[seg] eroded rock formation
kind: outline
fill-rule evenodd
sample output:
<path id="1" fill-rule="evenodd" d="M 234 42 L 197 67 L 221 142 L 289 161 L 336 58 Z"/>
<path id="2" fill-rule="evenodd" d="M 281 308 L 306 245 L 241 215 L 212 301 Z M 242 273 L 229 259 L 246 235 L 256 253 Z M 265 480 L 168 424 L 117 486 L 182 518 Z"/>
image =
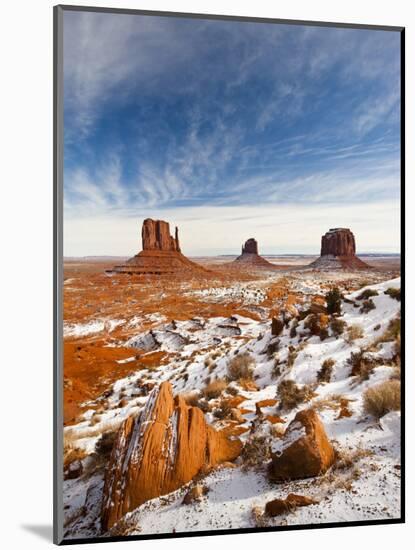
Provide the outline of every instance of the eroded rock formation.
<path id="1" fill-rule="evenodd" d="M 329 255 L 338 256 L 355 256 L 356 251 L 355 238 L 350 229 L 344 228 L 335 228 L 329 230 L 321 239 L 321 256 Z"/>
<path id="2" fill-rule="evenodd" d="M 168 222 L 161 220 L 144 219 L 142 230 L 142 246 L 143 250 L 155 250 L 176 251 L 180 252 L 180 249 L 178 235 L 178 227 L 175 228 L 175 237 L 170 235 L 170 228 Z"/>
<path id="3" fill-rule="evenodd" d="M 312 409 L 299 411 L 287 429 L 281 443 L 281 448 L 272 454 L 272 462 L 270 468 L 270 478 L 275 481 L 282 481 L 312 477 L 322 474 L 333 464 L 335 457 L 334 450 L 327 436 L 323 425 L 316 411 Z"/>
<path id="4" fill-rule="evenodd" d="M 321 237 L 321 256 L 310 266 L 322 269 L 330 269 L 343 268 L 360 269 L 370 267 L 356 256 L 356 245 L 354 235 L 350 229 L 346 228 L 332 228 Z"/>
<path id="5" fill-rule="evenodd" d="M 249 238 L 242 247 L 242 254 L 258 254 L 258 245 L 257 241 L 253 238 Z"/>
<path id="6" fill-rule="evenodd" d="M 256 268 L 260 268 L 275 269 L 276 267 L 272 264 L 259 255 L 258 250 L 258 242 L 253 238 L 251 238 L 246 241 L 242 247 L 241 255 L 236 258 L 233 263 L 236 267 Z"/>
<path id="7" fill-rule="evenodd" d="M 201 266 L 191 261 L 182 254 L 179 241 L 178 228 L 176 227 L 174 236 L 170 235 L 170 227 L 168 222 L 161 220 L 144 219 L 141 235 L 142 237 L 142 251 L 135 256 L 131 258 L 124 264 L 116 266 L 109 273 L 120 273 L 144 275 L 166 275 L 186 272 L 197 273 L 205 273 L 208 271 Z"/>
<path id="8" fill-rule="evenodd" d="M 199 408 L 188 406 L 182 396 L 173 397 L 172 388 L 170 382 L 164 382 L 153 390 L 144 409 L 137 418 L 129 417 L 120 427 L 106 472 L 102 508 L 102 525 L 106 531 L 124 515 L 148 500 L 173 491 L 190 481 L 200 472 L 224 462 L 235 460 L 243 448 L 239 439 L 231 439 L 222 432 L 214 430 L 206 421 L 203 413 Z"/>

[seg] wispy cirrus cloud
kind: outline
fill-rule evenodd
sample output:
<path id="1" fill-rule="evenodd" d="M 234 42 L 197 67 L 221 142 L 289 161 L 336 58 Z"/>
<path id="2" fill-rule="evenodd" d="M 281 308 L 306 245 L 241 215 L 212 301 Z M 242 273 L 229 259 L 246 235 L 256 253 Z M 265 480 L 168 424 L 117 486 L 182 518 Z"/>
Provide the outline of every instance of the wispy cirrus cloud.
<path id="1" fill-rule="evenodd" d="M 296 204 L 302 209 L 309 205 L 316 209 L 343 204 L 352 207 L 362 204 L 369 208 L 380 201 L 399 200 L 400 162 L 400 141 L 399 34 L 391 32 L 296 26 L 80 12 L 66 12 L 64 23 L 65 126 L 65 216 L 73 223 L 106 217 L 110 220 L 135 217 L 145 210 L 165 212 L 166 217 L 177 208 L 192 210 L 215 207 L 223 214 L 225 208 L 280 207 Z"/>

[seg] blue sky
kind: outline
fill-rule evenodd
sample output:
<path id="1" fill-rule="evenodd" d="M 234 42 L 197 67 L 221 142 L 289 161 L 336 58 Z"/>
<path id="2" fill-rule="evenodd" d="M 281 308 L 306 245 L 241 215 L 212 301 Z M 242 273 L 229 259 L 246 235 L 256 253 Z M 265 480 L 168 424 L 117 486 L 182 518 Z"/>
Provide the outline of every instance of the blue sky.
<path id="1" fill-rule="evenodd" d="M 349 226 L 356 234 L 358 251 L 399 251 L 400 123 L 400 36 L 396 32 L 130 15 L 69 12 L 64 13 L 64 255 L 129 255 L 138 251 L 141 221 L 146 217 L 158 217 L 180 227 L 183 250 L 190 255 L 238 252 L 244 239 L 257 237 L 262 253 L 318 253 L 321 235 L 332 226 Z"/>

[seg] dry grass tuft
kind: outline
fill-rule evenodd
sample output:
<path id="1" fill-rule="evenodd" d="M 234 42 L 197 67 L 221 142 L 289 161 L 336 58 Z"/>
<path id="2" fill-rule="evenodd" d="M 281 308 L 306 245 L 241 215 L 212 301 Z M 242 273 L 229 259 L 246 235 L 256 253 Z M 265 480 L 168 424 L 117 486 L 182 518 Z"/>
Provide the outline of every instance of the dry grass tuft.
<path id="1" fill-rule="evenodd" d="M 212 381 L 207 384 L 203 390 L 203 393 L 206 399 L 213 399 L 218 398 L 227 387 L 228 385 L 227 381 L 223 379 L 217 379 Z"/>
<path id="2" fill-rule="evenodd" d="M 185 401 L 188 406 L 197 407 L 199 403 L 199 400 L 200 396 L 198 391 L 193 391 L 183 395 L 183 397 Z"/>
<path id="3" fill-rule="evenodd" d="M 263 466 L 271 457 L 271 443 L 269 438 L 264 435 L 259 435 L 251 435 L 247 440 L 242 450 L 241 456 L 243 463 L 242 468 L 245 470 L 252 467 Z"/>
<path id="4" fill-rule="evenodd" d="M 322 364 L 321 368 L 317 374 L 317 381 L 321 383 L 324 382 L 329 383 L 331 379 L 333 368 L 335 364 L 334 360 L 330 358 L 327 358 Z"/>
<path id="5" fill-rule="evenodd" d="M 340 319 L 341 318 L 333 317 L 330 323 L 330 327 L 332 332 L 335 337 L 337 337 L 343 333 L 347 324 L 344 320 Z"/>
<path id="6" fill-rule="evenodd" d="M 294 408 L 300 404 L 310 400 L 315 394 L 312 389 L 309 385 L 305 385 L 301 387 L 296 384 L 293 380 L 284 380 L 280 382 L 277 388 L 277 396 L 280 401 L 279 407 L 282 409 L 287 409 L 289 410 Z"/>
<path id="7" fill-rule="evenodd" d="M 252 379 L 255 362 L 255 358 L 247 352 L 239 354 L 231 359 L 228 364 L 227 371 L 230 380 L 248 379 Z"/>
<path id="8" fill-rule="evenodd" d="M 362 327 L 359 325 L 355 324 L 348 327 L 345 339 L 348 343 L 352 343 L 354 341 L 363 337 L 364 333 Z"/>
<path id="9" fill-rule="evenodd" d="M 401 384 L 399 380 L 388 380 L 369 388 L 364 392 L 363 399 L 364 409 L 365 413 L 374 416 L 377 420 L 392 410 L 400 410 L 401 406 Z"/>
<path id="10" fill-rule="evenodd" d="M 265 514 L 263 509 L 259 506 L 254 506 L 251 511 L 251 517 L 255 527 L 260 528 L 266 527 L 268 524 L 267 516 Z"/>

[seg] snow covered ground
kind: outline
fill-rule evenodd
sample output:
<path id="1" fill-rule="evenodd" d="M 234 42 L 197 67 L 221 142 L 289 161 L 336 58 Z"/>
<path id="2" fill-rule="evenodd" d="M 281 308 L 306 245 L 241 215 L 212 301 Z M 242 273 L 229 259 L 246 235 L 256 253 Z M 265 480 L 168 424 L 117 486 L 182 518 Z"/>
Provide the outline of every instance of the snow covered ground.
<path id="1" fill-rule="evenodd" d="M 244 442 L 254 435 L 262 435 L 271 440 L 274 449 L 282 443 L 277 430 L 269 417 L 278 416 L 282 419 L 280 434 L 300 409 L 313 406 L 317 409 L 328 435 L 341 455 L 348 454 L 351 458 L 347 467 L 329 472 L 319 478 L 275 484 L 267 480 L 266 463 L 246 469 L 240 456 L 233 467 L 221 468 L 207 475 L 202 482 L 208 491 L 201 501 L 188 506 L 181 503 L 188 487 L 148 502 L 128 514 L 122 522 L 125 534 L 164 533 L 185 531 L 336 522 L 396 518 L 400 516 L 400 411 L 391 411 L 378 421 L 366 413 L 363 406 L 363 394 L 367 388 L 396 376 L 396 366 L 393 362 L 394 342 L 381 340 L 391 322 L 400 315 L 400 302 L 384 292 L 389 288 L 400 289 L 400 277 L 368 286 L 344 295 L 341 318 L 346 324 L 344 333 L 336 336 L 329 327 L 326 339 L 312 335 L 307 327 L 307 318 L 289 320 L 279 336 L 272 336 L 269 319 L 258 321 L 238 315 L 227 317 L 196 318 L 180 321 L 156 318 L 157 326 L 145 331 L 139 318 L 129 322 L 129 328 L 138 330 L 126 343 L 132 348 L 131 361 L 137 349 L 144 354 L 162 351 L 168 354 L 169 361 L 160 368 L 142 369 L 116 382 L 111 390 L 94 402 L 78 424 L 65 428 L 65 440 L 85 454 L 83 476 L 64 481 L 65 523 L 67 537 L 74 538 L 100 535 L 99 518 L 104 469 L 93 452 L 103 433 L 114 431 L 130 414 L 138 414 L 147 402 L 149 388 L 166 380 L 170 381 L 176 394 L 196 392 L 203 401 L 203 390 L 209 382 L 226 378 L 231 359 L 247 352 L 254 363 L 253 377 L 256 387 L 248 387 L 239 381 L 230 382 L 229 387 L 243 399 L 241 405 L 240 437 Z M 262 407 L 263 416 L 258 415 L 256 403 L 268 399 L 279 399 L 277 388 L 282 380 L 292 380 L 300 387 L 307 384 L 312 390 L 312 399 L 289 410 L 278 408 L 278 404 Z M 275 518 L 265 517 L 262 513 L 267 500 L 286 497 L 291 491 L 317 498 L 318 503 Z M 292 283 L 303 298 L 297 305 L 299 313 L 310 306 L 309 296 L 326 294 L 328 279 L 312 277 L 301 281 L 295 277 Z M 261 304 L 265 296 L 262 290 L 238 287 L 233 294 L 230 289 L 213 289 L 200 296 L 204 299 L 234 298 L 236 293 L 245 303 Z M 373 367 L 366 377 L 352 376 L 351 354 L 360 351 L 373 360 Z M 67 326 L 65 336 L 113 330 L 107 321 L 97 321 L 93 324 Z M 222 397 L 209 400 L 205 418 L 218 429 L 229 425 L 229 419 L 220 418 L 215 412 L 220 408 Z M 330 380 L 324 383 L 318 379 L 323 362 L 329 358 L 333 363 Z M 366 289 L 372 290 L 373 308 L 363 313 L 361 294 Z M 355 339 L 349 337 L 347 327 L 355 326 Z M 347 414 L 341 416 L 342 405 L 346 404 Z"/>

